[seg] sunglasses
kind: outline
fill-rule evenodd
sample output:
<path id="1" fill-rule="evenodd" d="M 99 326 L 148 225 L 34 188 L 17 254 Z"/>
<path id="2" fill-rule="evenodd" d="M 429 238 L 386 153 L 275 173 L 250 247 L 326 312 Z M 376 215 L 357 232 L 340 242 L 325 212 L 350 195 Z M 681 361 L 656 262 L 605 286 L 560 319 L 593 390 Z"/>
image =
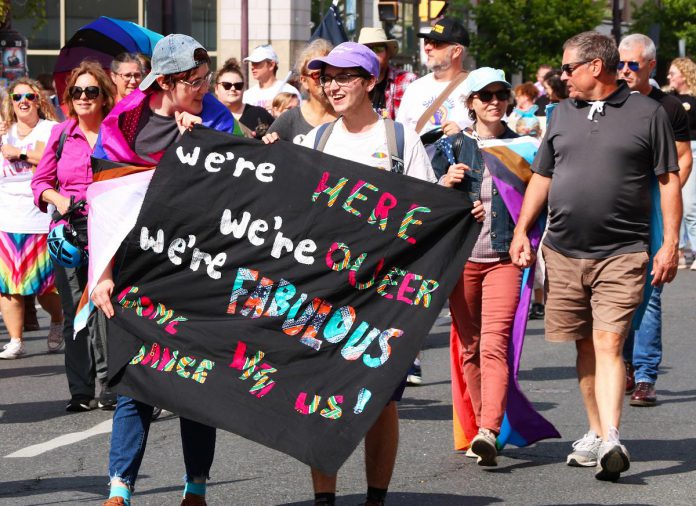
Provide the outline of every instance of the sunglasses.
<path id="1" fill-rule="evenodd" d="M 72 86 L 69 90 L 70 95 L 73 100 L 77 100 L 81 98 L 83 93 L 84 93 L 87 99 L 90 100 L 96 99 L 100 94 L 101 90 L 98 86 L 88 86 L 84 88 L 76 86 Z"/>
<path id="2" fill-rule="evenodd" d="M 375 46 L 369 46 L 372 51 L 376 54 L 382 54 L 386 52 L 387 51 L 387 47 L 384 45 L 377 45 Z"/>
<path id="3" fill-rule="evenodd" d="M 496 91 L 480 91 L 473 94 L 476 96 L 483 102 L 491 102 L 494 96 L 501 102 L 509 100 L 512 92 L 508 89 L 504 89 Z"/>
<path id="4" fill-rule="evenodd" d="M 232 88 L 233 88 L 238 91 L 242 90 L 244 86 L 244 82 L 236 82 L 234 83 L 221 81 L 221 82 L 216 83 L 224 88 L 224 90 L 228 91 Z"/>
<path id="5" fill-rule="evenodd" d="M 34 93 L 29 92 L 31 93 L 17 94 L 19 93 L 13 93 L 10 95 L 13 101 L 18 102 L 19 102 L 23 99 L 25 99 L 29 101 L 33 101 L 37 99 L 37 95 Z"/>
<path id="6" fill-rule="evenodd" d="M 443 41 L 432 39 L 425 37 L 424 40 L 424 46 L 426 45 L 430 45 L 434 47 L 435 48 L 439 48 L 444 46 L 451 45 L 451 44 L 452 43 Z"/>
<path id="7" fill-rule="evenodd" d="M 568 63 L 561 65 L 561 69 L 562 73 L 566 73 L 568 76 L 572 76 L 572 73 L 580 66 L 589 63 L 594 60 L 587 60 L 585 61 Z"/>
<path id="8" fill-rule="evenodd" d="M 638 72 L 640 68 L 639 62 L 635 61 L 619 61 L 617 68 L 619 70 L 623 70 L 626 65 L 629 69 L 634 72 Z"/>

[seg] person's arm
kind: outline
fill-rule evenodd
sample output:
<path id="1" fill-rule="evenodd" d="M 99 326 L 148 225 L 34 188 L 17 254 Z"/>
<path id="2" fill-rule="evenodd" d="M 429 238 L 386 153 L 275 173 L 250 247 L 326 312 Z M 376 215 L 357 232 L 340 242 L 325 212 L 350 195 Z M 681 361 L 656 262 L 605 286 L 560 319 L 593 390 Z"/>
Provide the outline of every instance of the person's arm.
<path id="1" fill-rule="evenodd" d="M 9 160 L 14 161 L 21 159 L 21 155 L 24 149 L 7 144 L 4 144 L 0 149 L 4 157 Z M 27 149 L 24 153 L 26 157 L 25 161 L 35 166 L 39 163 L 45 150 L 45 146 L 38 145 L 36 149 L 31 150 Z"/>
<path id="2" fill-rule="evenodd" d="M 686 183 L 689 176 L 692 170 L 693 159 L 690 142 L 688 141 L 675 141 L 676 145 L 679 169 L 679 176 L 680 186 L 683 187 Z"/>
<path id="3" fill-rule="evenodd" d="M 91 299 L 95 306 L 103 312 L 107 318 L 113 317 L 114 313 L 113 307 L 110 299 L 115 285 L 113 280 L 112 259 L 100 277 L 91 295 Z"/>
<path id="4" fill-rule="evenodd" d="M 43 212 L 47 212 L 47 202 L 55 205 L 61 213 L 64 213 L 69 205 L 69 198 L 60 195 L 55 189 L 58 182 L 58 160 L 56 160 L 56 152 L 60 136 L 64 129 L 68 127 L 64 125 L 57 125 L 52 128 L 51 134 L 32 178 L 31 186 L 34 197 L 34 204 Z"/>
<path id="5" fill-rule="evenodd" d="M 531 178 L 526 190 L 519 218 L 515 228 L 509 251 L 512 262 L 519 267 L 524 268 L 529 267 L 534 261 L 535 256 L 533 251 L 527 234 L 546 204 L 551 183 L 551 178 L 534 173 Z"/>
<path id="6" fill-rule="evenodd" d="M 658 176 L 662 215 L 663 219 L 663 242 L 662 246 L 655 255 L 653 262 L 653 268 L 651 273 L 653 277 L 652 285 L 657 286 L 672 281 L 676 275 L 678 263 L 679 232 L 682 215 L 682 205 L 680 183 L 680 178 L 675 171 Z"/>

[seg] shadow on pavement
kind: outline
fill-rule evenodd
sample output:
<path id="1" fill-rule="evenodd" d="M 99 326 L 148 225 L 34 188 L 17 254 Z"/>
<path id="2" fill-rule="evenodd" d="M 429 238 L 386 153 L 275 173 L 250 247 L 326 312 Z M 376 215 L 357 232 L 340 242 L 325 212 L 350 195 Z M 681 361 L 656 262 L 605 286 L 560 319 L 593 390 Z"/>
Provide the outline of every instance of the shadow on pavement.
<path id="1" fill-rule="evenodd" d="M 555 380 L 576 379 L 577 375 L 575 367 L 569 366 L 553 366 L 549 367 L 537 367 L 525 370 L 520 370 L 518 373 L 518 381 L 538 381 Z"/>
<path id="2" fill-rule="evenodd" d="M 405 398 L 398 405 L 399 418 L 403 420 L 452 420 L 452 404 L 443 404 L 438 400 Z"/>
<path id="3" fill-rule="evenodd" d="M 696 390 L 674 391 L 658 389 L 658 404 L 667 404 L 680 403 L 691 402 L 696 401 Z"/>
<path id="4" fill-rule="evenodd" d="M 52 492 L 85 492 L 94 493 L 96 498 L 73 499 L 74 502 L 89 502 L 94 503 L 103 494 L 106 489 L 105 482 L 105 477 L 101 475 L 95 476 L 76 476 L 56 477 L 31 479 L 3 482 L 0 491 L 0 498 L 5 497 L 24 497 L 43 494 L 48 494 Z"/>
<path id="5" fill-rule="evenodd" d="M 52 401 L 30 402 L 6 404 L 7 405 L 0 404 L 0 411 L 5 411 L 0 418 L 0 424 L 19 423 L 32 423 L 41 422 L 49 419 L 71 415 L 64 410 L 69 399 Z"/>
<path id="6" fill-rule="evenodd" d="M 502 503 L 503 499 L 495 497 L 460 495 L 439 493 L 412 493 L 390 492 L 387 497 L 387 503 L 402 506 L 460 506 L 464 505 L 469 506 L 485 506 L 498 503 Z M 361 504 L 365 499 L 364 495 L 353 494 L 346 496 L 338 496 L 336 502 L 338 505 Z M 301 501 L 303 502 L 283 503 L 282 506 L 310 506 L 314 503 L 311 501 Z"/>
<path id="7" fill-rule="evenodd" d="M 27 376 L 36 377 L 51 376 L 65 374 L 65 369 L 64 365 L 54 365 L 50 366 L 19 367 L 0 370 L 0 379 L 5 379 L 13 377 Z"/>

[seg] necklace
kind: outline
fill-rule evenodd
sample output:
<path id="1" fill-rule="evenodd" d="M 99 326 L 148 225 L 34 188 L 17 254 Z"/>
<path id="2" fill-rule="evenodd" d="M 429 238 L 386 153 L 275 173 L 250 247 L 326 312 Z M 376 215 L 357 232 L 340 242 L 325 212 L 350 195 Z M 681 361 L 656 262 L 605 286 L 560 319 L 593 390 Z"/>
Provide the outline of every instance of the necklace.
<path id="1" fill-rule="evenodd" d="M 473 133 L 474 137 L 479 140 L 491 140 L 496 139 L 500 136 L 498 135 L 484 136 L 479 134 L 476 129 L 477 125 L 476 123 L 474 124 Z"/>
<path id="2" fill-rule="evenodd" d="M 17 134 L 20 139 L 24 138 L 31 133 L 38 122 L 33 125 L 28 127 L 28 128 L 29 129 L 24 132 L 23 133 L 21 128 L 22 124 L 18 122 L 17 125 Z"/>

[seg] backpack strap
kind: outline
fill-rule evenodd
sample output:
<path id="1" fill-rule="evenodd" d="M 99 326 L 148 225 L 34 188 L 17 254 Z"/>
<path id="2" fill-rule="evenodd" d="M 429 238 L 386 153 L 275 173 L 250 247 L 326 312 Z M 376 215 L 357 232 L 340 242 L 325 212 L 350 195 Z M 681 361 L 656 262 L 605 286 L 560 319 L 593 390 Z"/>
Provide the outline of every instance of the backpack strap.
<path id="1" fill-rule="evenodd" d="M 322 124 L 318 128 L 315 138 L 314 149 L 323 152 L 330 136 L 337 120 L 331 122 Z"/>
<path id="2" fill-rule="evenodd" d="M 55 158 L 58 162 L 61 158 L 65 142 L 68 134 L 67 135 L 66 129 L 63 129 L 59 138 L 57 148 L 56 147 Z"/>
<path id="3" fill-rule="evenodd" d="M 389 118 L 385 118 L 384 120 L 386 132 L 388 149 L 391 162 L 391 172 L 403 173 L 405 169 L 404 158 L 404 148 L 405 140 L 404 127 L 402 123 L 395 122 Z"/>

